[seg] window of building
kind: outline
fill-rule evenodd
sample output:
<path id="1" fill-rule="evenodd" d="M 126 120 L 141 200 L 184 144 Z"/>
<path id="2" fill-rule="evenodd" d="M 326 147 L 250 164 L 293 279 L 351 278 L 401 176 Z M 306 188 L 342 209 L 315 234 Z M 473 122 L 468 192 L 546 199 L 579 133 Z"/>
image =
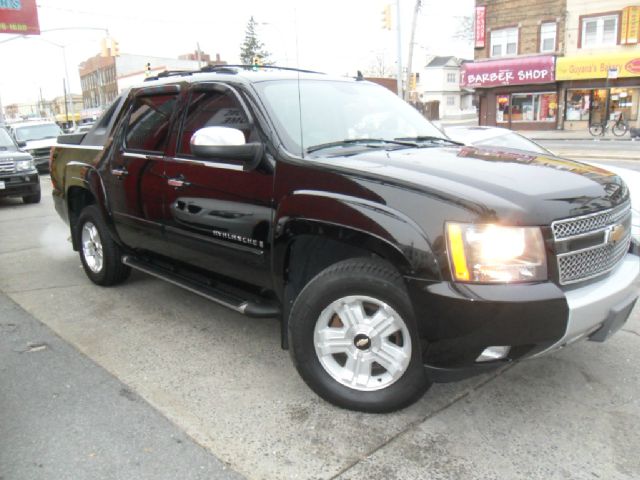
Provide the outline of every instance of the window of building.
<path id="1" fill-rule="evenodd" d="M 552 122 L 556 121 L 557 109 L 557 94 L 554 92 L 545 92 L 541 93 L 519 93 L 499 95 L 496 98 L 496 120 L 498 123 L 533 122 Z"/>
<path id="2" fill-rule="evenodd" d="M 243 131 L 248 141 L 250 130 L 250 125 L 243 109 L 231 91 L 197 91 L 192 94 L 191 100 L 183 126 L 179 148 L 179 153 L 186 155 L 191 155 L 190 139 L 195 132 L 202 128 L 212 126 L 223 126 L 235 128 Z"/>
<path id="3" fill-rule="evenodd" d="M 176 98 L 176 94 L 161 94 L 149 96 L 141 96 L 136 99 L 129 116 L 125 139 L 125 145 L 127 149 L 138 150 L 148 152 L 162 152 L 165 146 L 169 128 L 171 115 L 174 109 Z"/>
<path id="4" fill-rule="evenodd" d="M 518 28 L 514 27 L 491 31 L 491 57 L 497 57 L 511 55 L 516 55 L 518 51 Z"/>
<path id="5" fill-rule="evenodd" d="M 550 22 L 541 24 L 540 31 L 540 52 L 554 52 L 556 49 L 556 42 L 557 24 L 554 22 Z"/>
<path id="6" fill-rule="evenodd" d="M 448 72 L 447 75 L 447 83 L 456 83 L 456 73 L 454 72 Z"/>
<path id="7" fill-rule="evenodd" d="M 454 106 L 455 104 L 455 97 L 453 96 L 447 96 L 446 98 L 446 102 L 447 106 Z"/>
<path id="8" fill-rule="evenodd" d="M 618 38 L 618 24 L 619 16 L 615 14 L 595 17 L 590 17 L 582 19 L 581 32 L 581 47 L 586 48 L 603 46 L 616 45 Z"/>

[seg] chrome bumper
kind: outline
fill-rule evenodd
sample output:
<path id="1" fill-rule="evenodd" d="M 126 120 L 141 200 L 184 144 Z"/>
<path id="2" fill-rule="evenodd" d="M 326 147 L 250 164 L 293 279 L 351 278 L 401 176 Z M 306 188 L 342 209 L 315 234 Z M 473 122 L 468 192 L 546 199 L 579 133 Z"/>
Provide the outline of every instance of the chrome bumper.
<path id="1" fill-rule="evenodd" d="M 536 357 L 563 347 L 578 340 L 588 337 L 595 341 L 604 341 L 619 328 L 626 320 L 636 299 L 640 294 L 640 257 L 632 254 L 627 254 L 616 268 L 604 279 L 595 283 L 566 291 L 565 295 L 569 308 L 569 315 L 566 332 L 560 340 L 547 349 L 535 355 Z"/>

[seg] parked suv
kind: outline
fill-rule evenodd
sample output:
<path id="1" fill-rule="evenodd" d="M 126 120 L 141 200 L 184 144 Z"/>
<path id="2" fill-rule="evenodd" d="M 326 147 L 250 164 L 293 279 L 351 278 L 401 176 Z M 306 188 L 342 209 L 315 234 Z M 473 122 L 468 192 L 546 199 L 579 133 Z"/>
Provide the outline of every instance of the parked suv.
<path id="1" fill-rule="evenodd" d="M 36 203 L 40 202 L 41 196 L 39 176 L 34 164 L 33 159 L 28 153 L 21 151 L 9 134 L 6 129 L 0 126 L 0 197 L 22 197 L 24 203 Z"/>
<path id="2" fill-rule="evenodd" d="M 57 137 L 62 134 L 62 131 L 56 123 L 48 121 L 29 121 L 27 122 L 13 123 L 10 128 L 13 136 L 18 145 L 23 148 L 32 155 L 34 161 L 37 169 L 42 172 L 48 171 L 51 146 L 55 145 Z"/>
<path id="3" fill-rule="evenodd" d="M 541 154 L 462 145 L 447 138 L 409 105 L 384 88 L 365 81 L 297 71 L 224 66 L 204 72 L 168 74 L 124 93 L 88 133 L 61 137 L 52 154 L 51 174 L 55 207 L 70 227 L 71 237 L 88 278 L 100 286 L 124 282 L 132 268 L 176 284 L 246 316 L 280 318 L 283 347 L 288 347 L 301 378 L 319 395 L 341 407 L 377 412 L 399 409 L 418 399 L 433 381 L 450 381 L 552 351 L 582 338 L 602 342 L 624 325 L 638 297 L 640 276 L 639 248 L 632 242 L 629 190 L 619 177 L 600 168 Z"/>

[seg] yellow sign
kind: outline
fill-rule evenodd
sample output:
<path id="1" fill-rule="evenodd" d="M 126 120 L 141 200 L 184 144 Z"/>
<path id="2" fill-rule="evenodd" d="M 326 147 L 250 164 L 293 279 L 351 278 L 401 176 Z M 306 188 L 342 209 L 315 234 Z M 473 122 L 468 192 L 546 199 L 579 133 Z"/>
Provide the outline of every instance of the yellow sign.
<path id="1" fill-rule="evenodd" d="M 640 51 L 633 52 L 583 56 L 563 57 L 556 58 L 556 81 L 569 80 L 616 78 L 640 77 Z"/>
<path id="2" fill-rule="evenodd" d="M 640 6 L 630 6 L 622 9 L 621 32 L 620 44 L 637 44 L 640 39 Z"/>

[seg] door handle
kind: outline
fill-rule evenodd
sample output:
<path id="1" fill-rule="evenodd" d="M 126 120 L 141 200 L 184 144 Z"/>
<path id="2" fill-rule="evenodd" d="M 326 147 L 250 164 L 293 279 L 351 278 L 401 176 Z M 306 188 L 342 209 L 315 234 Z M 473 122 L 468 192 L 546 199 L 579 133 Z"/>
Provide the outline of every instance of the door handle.
<path id="1" fill-rule="evenodd" d="M 177 177 L 179 178 L 169 178 L 167 181 L 168 185 L 175 188 L 180 188 L 185 187 L 190 185 L 191 184 L 182 177 Z"/>
<path id="2" fill-rule="evenodd" d="M 111 174 L 119 178 L 121 178 L 128 175 L 128 171 L 124 168 L 112 168 L 111 170 Z"/>

